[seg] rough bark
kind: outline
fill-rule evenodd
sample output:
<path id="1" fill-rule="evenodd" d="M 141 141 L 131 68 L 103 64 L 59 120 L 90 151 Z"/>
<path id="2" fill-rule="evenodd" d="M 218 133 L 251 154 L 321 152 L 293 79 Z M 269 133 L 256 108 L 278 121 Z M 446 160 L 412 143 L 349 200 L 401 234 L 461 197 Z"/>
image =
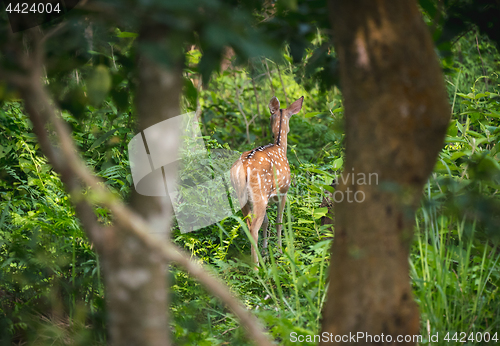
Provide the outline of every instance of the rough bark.
<path id="1" fill-rule="evenodd" d="M 335 236 L 331 252 L 330 281 L 327 300 L 323 313 L 322 332 L 331 337 L 363 332 L 373 336 L 392 335 L 392 342 L 379 342 L 358 339 L 359 344 L 405 344 L 395 340 L 398 335 L 419 335 L 419 313 L 411 292 L 408 261 L 409 249 L 414 227 L 414 212 L 420 198 L 423 186 L 435 163 L 449 120 L 449 106 L 440 68 L 429 33 L 414 0 L 364 0 L 360 1 L 334 0 L 329 2 L 329 10 L 335 37 L 335 46 L 339 59 L 346 120 L 346 157 L 343 178 L 339 179 L 339 191 L 343 193 L 344 200 L 335 206 L 336 221 Z M 348 196 L 352 200 L 356 191 L 359 203 L 347 201 Z M 367 178 L 374 173 L 378 175 L 378 185 L 373 174 L 370 185 Z M 366 177 L 365 185 L 360 179 L 361 174 Z M 335 197 L 338 202 L 341 196 L 338 192 Z"/>

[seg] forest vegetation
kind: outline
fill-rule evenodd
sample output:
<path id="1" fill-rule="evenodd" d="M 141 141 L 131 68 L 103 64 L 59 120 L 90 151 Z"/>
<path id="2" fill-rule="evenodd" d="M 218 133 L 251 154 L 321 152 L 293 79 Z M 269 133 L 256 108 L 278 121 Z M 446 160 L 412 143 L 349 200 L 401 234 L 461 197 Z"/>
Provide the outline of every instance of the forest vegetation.
<path id="1" fill-rule="evenodd" d="M 333 200 L 346 167 L 346 128 L 344 91 L 339 79 L 338 57 L 332 42 L 327 13 L 315 2 L 268 2 L 258 12 L 253 1 L 245 5 L 223 0 L 195 2 L 206 11 L 189 17 L 190 7 L 161 6 L 161 11 L 172 14 L 168 44 L 155 46 L 154 25 L 145 28 L 134 22 L 131 12 L 118 19 L 126 7 L 110 0 L 108 6 L 117 6 L 116 16 L 110 16 L 104 2 L 93 2 L 69 12 L 65 27 L 43 26 L 38 30 L 52 33 L 45 41 L 45 62 L 40 81 L 69 130 L 84 166 L 93 171 L 114 199 L 124 201 L 140 210 L 141 200 L 135 195 L 127 144 L 139 131 L 159 122 L 158 118 L 139 118 L 156 104 L 139 99 L 157 86 L 143 84 L 154 69 L 180 70 L 169 87 L 178 91 L 163 97 L 157 88 L 158 103 L 179 96 L 178 108 L 172 108 L 168 117 L 195 111 L 204 144 L 209 153 L 221 149 L 240 153 L 272 142 L 267 105 L 272 96 L 278 96 L 283 108 L 304 95 L 301 113 L 291 116 L 287 149 L 292 181 L 283 217 L 283 253 L 279 253 L 275 230 L 276 204 L 268 209 L 271 237 L 258 270 L 254 270 L 250 255 L 250 240 L 241 212 L 201 229 L 183 233 L 173 217 L 170 232 L 172 243 L 186 251 L 194 262 L 205 264 L 258 319 L 271 339 L 280 344 L 293 345 L 290 335 L 312 336 L 304 345 L 317 345 L 314 336 L 322 332 L 322 314 L 329 286 L 330 249 L 336 240 L 335 222 L 339 216 Z M 500 75 L 499 39 L 477 25 L 464 26 L 460 34 L 444 36 L 442 20 L 452 17 L 453 2 L 444 1 L 450 7 L 442 8 L 434 1 L 420 1 L 419 10 L 432 36 L 443 77 L 451 112 L 444 141 L 430 176 L 423 182 L 412 221 L 415 235 L 408 240 L 410 285 L 420 313 L 418 328 L 422 337 L 421 346 L 430 344 L 429 335 L 440 334 L 440 345 L 471 345 L 500 338 Z M 37 46 L 31 35 L 11 34 L 6 15 L 0 14 L 0 345 L 106 345 L 113 337 L 109 330 L 110 306 L 105 303 L 109 292 L 103 272 L 120 265 L 109 261 L 103 267 L 100 243 L 90 239 L 74 197 L 69 196 L 76 187 L 84 186 L 79 196 L 89 201 L 98 224 L 105 227 L 123 226 L 102 196 L 79 177 L 71 188 L 42 151 L 38 130 L 48 128 L 48 142 L 59 136 L 57 125 L 41 126 L 30 119 L 29 90 L 18 87 L 10 74 L 21 71 L 23 64 L 13 57 Z M 175 345 L 241 345 L 254 344 L 240 321 L 229 307 L 177 263 L 154 268 L 168 274 L 162 283 L 168 305 L 170 340 Z M 140 4 L 141 16 L 154 16 L 155 6 Z M 227 28 L 206 18 L 217 11 L 217 20 L 226 20 Z M 189 192 L 180 207 L 188 208 L 195 192 Z M 261 23 L 255 26 L 255 33 L 241 29 L 248 23 Z M 396 192 L 399 186 L 386 183 L 384 191 Z M 303 3 L 311 5 L 307 13 L 299 15 Z M 277 48 L 273 40 L 286 42 Z M 138 62 L 143 51 L 147 58 Z"/>

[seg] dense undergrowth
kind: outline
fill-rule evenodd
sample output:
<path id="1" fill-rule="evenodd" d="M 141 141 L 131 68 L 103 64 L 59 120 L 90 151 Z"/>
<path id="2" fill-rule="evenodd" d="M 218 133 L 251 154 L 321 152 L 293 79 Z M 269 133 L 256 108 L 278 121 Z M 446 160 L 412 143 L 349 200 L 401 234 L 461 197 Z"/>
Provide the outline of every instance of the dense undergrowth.
<path id="1" fill-rule="evenodd" d="M 173 240 L 213 269 L 242 301 L 264 321 L 270 334 L 281 344 L 291 344 L 290 332 L 311 336 L 319 332 L 322 305 L 325 301 L 329 250 L 335 231 L 320 224 L 328 209 L 320 205 L 335 175 L 342 171 L 343 145 L 341 93 L 338 89 L 323 91 L 315 87 L 306 90 L 294 78 L 297 68 L 286 59 L 278 65 L 270 60 L 254 61 L 251 69 L 230 69 L 213 78 L 205 89 L 195 88 L 197 76 L 194 67 L 186 70 L 186 87 L 183 105 L 185 111 L 194 111 L 198 103 L 202 110 L 202 129 L 207 149 L 227 148 L 242 151 L 271 142 L 267 104 L 274 93 L 283 105 L 305 95 L 303 111 L 291 118 L 288 155 L 292 172 L 292 185 L 285 211 L 283 253 L 278 253 L 274 234 L 275 206 L 269 209 L 271 236 L 269 248 L 263 254 L 265 262 L 259 271 L 253 271 L 250 262 L 250 246 L 240 214 L 195 232 L 182 234 L 175 223 L 172 229 Z M 499 197 L 500 100 L 499 53 L 486 39 L 480 39 L 477 48 L 475 34 L 469 33 L 456 42 L 452 58 L 442 59 L 453 113 L 446 141 L 433 174 L 425 189 L 422 205 L 417 214 L 416 234 L 410 257 L 411 277 L 416 299 L 420 305 L 423 344 L 427 344 L 429 334 L 450 332 L 450 341 L 455 332 L 496 334 L 500 329 L 500 252 L 498 248 L 500 204 Z M 2 103 L 0 118 L 0 344 L 25 343 L 36 345 L 101 345 L 106 344 L 104 292 L 99 269 L 99 260 L 78 222 L 61 182 L 41 153 L 20 101 Z M 126 144 L 133 135 L 132 108 L 120 109 L 110 97 L 102 108 L 88 108 L 83 117 L 75 117 L 68 112 L 62 113 L 73 129 L 74 138 L 85 160 L 115 193 L 126 199 L 130 191 L 131 181 Z M 237 320 L 222 304 L 182 270 L 171 266 L 171 330 L 178 345 L 249 344 Z M 110 223 L 107 209 L 97 207 L 96 212 L 101 222 Z M 195 66 L 199 58 L 197 51 L 187 52 L 190 65 Z M 243 115 L 250 123 L 247 132 Z"/>

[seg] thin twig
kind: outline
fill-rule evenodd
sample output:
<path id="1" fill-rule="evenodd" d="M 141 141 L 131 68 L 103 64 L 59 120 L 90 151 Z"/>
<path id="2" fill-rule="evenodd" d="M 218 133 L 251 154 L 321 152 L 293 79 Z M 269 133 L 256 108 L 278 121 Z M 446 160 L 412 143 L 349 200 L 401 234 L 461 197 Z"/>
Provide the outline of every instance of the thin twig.
<path id="1" fill-rule="evenodd" d="M 257 115 L 261 118 L 260 108 L 259 104 L 259 100 L 255 82 L 255 80 L 252 76 L 251 80 L 255 97 L 256 104 L 257 108 Z M 262 137 L 265 138 L 266 136 L 266 128 L 265 126 L 261 126 L 262 128 Z"/>
<path id="2" fill-rule="evenodd" d="M 124 151 L 126 146 L 126 141 L 128 133 L 129 132 L 125 131 L 122 141 L 123 144 L 121 148 L 120 152 L 122 155 Z M 130 111 L 128 114 L 127 124 L 126 129 L 130 129 L 131 122 L 132 120 L 132 116 Z"/>
<path id="3" fill-rule="evenodd" d="M 248 83 L 252 82 L 252 80 L 251 78 L 242 82 L 241 89 L 242 90 L 244 90 L 244 88 Z M 253 77 L 255 79 L 257 79 L 268 75 L 268 73 L 266 72 L 261 74 L 260 74 Z M 269 70 L 270 74 L 273 74 L 277 72 L 277 70 Z"/>
<path id="4" fill-rule="evenodd" d="M 115 69 L 116 70 L 118 70 L 116 63 L 116 62 L 113 49 L 113 45 L 111 44 L 109 44 L 111 49 L 111 53 L 112 59 Z"/>
<path id="5" fill-rule="evenodd" d="M 472 28 L 464 32 L 455 39 L 453 40 L 452 45 L 454 45 L 464 36 L 472 31 L 473 30 Z"/>
<path id="6" fill-rule="evenodd" d="M 257 111 L 257 113 L 260 117 L 260 111 L 258 95 L 257 93 L 256 86 L 254 78 L 251 78 L 251 80 L 253 88 L 255 99 Z"/>
<path id="7" fill-rule="evenodd" d="M 281 75 L 280 69 L 278 64 L 276 63 L 277 68 L 278 72 L 278 73 L 282 87 L 284 93 L 285 99 L 285 101 L 288 108 L 289 102 L 288 104 L 288 99 L 285 86 Z"/>
<path id="8" fill-rule="evenodd" d="M 236 100 L 237 106 L 242 116 L 245 123 L 246 128 L 246 132 L 247 140 L 249 144 L 251 143 L 250 139 L 249 130 L 249 123 L 243 110 L 241 106 L 240 100 L 239 95 L 240 97 L 240 92 L 237 86 L 236 87 Z"/>
<path id="9" fill-rule="evenodd" d="M 475 35 L 477 48 L 479 54 L 482 65 L 483 74 L 486 78 L 485 79 L 485 84 L 487 92 L 488 90 L 488 82 L 485 69 L 484 64 L 481 53 L 479 47 L 478 38 L 476 32 L 476 37 Z"/>
<path id="10" fill-rule="evenodd" d="M 46 42 L 47 40 L 53 36 L 59 31 L 64 28 L 67 24 L 67 22 L 61 22 L 55 27 L 50 30 L 41 38 L 40 43 L 39 41 L 40 46 L 43 46 Z"/>
<path id="11" fill-rule="evenodd" d="M 254 115 L 249 122 L 249 124 L 253 123 L 254 121 L 258 116 L 258 114 L 254 114 Z"/>
<path id="12" fill-rule="evenodd" d="M 267 61 L 264 57 L 263 61 L 266 67 L 267 75 L 270 82 L 270 84 L 273 95 L 274 97 L 276 94 L 276 93 L 272 83 L 272 80 L 269 69 L 267 62 Z"/>
<path id="13" fill-rule="evenodd" d="M 201 111 L 200 93 L 202 89 L 202 80 L 201 75 L 198 80 L 197 88 L 196 109 L 195 113 L 197 121 L 200 123 L 202 122 L 201 119 L 201 115 L 202 109 Z"/>
<path id="14" fill-rule="evenodd" d="M 230 331 L 234 330 L 238 327 L 234 327 L 229 329 L 228 329 L 221 333 L 221 335 L 223 335 L 229 332 Z"/>

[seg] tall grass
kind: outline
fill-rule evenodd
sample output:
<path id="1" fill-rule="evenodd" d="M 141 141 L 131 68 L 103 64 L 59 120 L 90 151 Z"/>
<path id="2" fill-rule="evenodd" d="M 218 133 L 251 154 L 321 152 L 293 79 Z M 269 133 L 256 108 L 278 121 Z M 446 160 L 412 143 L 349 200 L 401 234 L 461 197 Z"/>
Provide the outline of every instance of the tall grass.
<path id="1" fill-rule="evenodd" d="M 326 298 L 326 275 L 328 263 L 328 257 L 331 241 L 318 239 L 314 242 L 304 244 L 302 240 L 296 241 L 297 223 L 293 221 L 296 209 L 302 208 L 302 212 L 313 214 L 315 210 L 306 208 L 304 204 L 298 204 L 299 198 L 292 197 L 287 200 L 283 228 L 284 237 L 282 255 L 278 250 L 274 229 L 275 222 L 271 222 L 270 231 L 271 235 L 267 251 L 259 247 L 258 255 L 260 267 L 255 271 L 249 257 L 231 260 L 232 270 L 239 270 L 244 272 L 244 276 L 236 276 L 236 280 L 233 272 L 227 276 L 227 267 L 218 261 L 216 266 L 220 269 L 219 273 L 247 304 L 268 326 L 270 334 L 283 345 L 292 345 L 297 344 L 290 341 L 290 335 L 293 331 L 301 335 L 312 335 L 317 334 L 320 327 L 321 308 Z M 236 227 L 246 236 L 248 244 L 254 242 L 247 227 L 246 222 L 237 215 L 231 218 L 236 221 Z M 225 240 L 220 242 L 229 246 L 233 245 L 228 240 L 235 240 L 231 234 L 234 230 L 228 230 L 220 226 L 221 232 L 225 235 Z M 271 210 L 270 215 L 271 221 L 275 216 L 275 212 Z M 300 198 L 303 202 L 309 198 Z M 243 277 L 246 284 L 241 283 Z M 301 227 L 303 232 L 306 227 Z M 310 232 L 315 232 L 313 227 Z M 214 333 L 213 337 L 218 338 Z"/>
<path id="2" fill-rule="evenodd" d="M 488 241 L 483 242 L 476 238 L 476 224 L 466 224 L 465 219 L 459 220 L 440 215 L 434 206 L 427 206 L 420 209 L 416 227 L 416 239 L 410 259 L 411 274 L 416 298 L 421 310 L 422 332 L 425 344 L 429 343 L 428 335 L 439 335 L 439 343 L 432 342 L 433 345 L 465 344 L 459 341 L 466 335 L 466 345 L 480 344 L 477 340 L 477 333 L 489 333 L 493 338 L 500 330 L 500 300 L 498 294 L 500 253 L 497 245 L 491 245 Z M 474 339 L 470 337 L 472 332 Z M 444 339 L 448 336 L 449 340 Z"/>
<path id="3" fill-rule="evenodd" d="M 278 253 L 274 229 L 276 213 L 273 209 L 268 210 L 271 222 L 269 227 L 271 236 L 267 251 L 259 247 L 260 269 L 255 271 L 250 260 L 249 249 L 252 240 L 245 221 L 238 216 L 234 216 L 218 225 L 220 239 L 212 242 L 218 245 L 217 250 L 204 252 L 203 259 L 214 264 L 214 268 L 233 290 L 266 325 L 272 337 L 283 345 L 296 345 L 290 338 L 291 333 L 314 336 L 320 332 L 320 320 L 322 307 L 326 299 L 329 255 L 332 234 L 327 232 L 318 222 L 323 211 L 318 208 L 320 197 L 315 190 L 325 182 L 317 177 L 304 179 L 304 185 L 295 188 L 307 191 L 299 196 L 290 195 L 287 200 L 283 228 L 283 254 Z M 410 262 L 411 276 L 415 297 L 420 307 L 422 328 L 423 344 L 430 344 L 429 335 L 439 335 L 438 345 L 464 344 L 452 338 L 460 340 L 464 332 L 468 337 L 474 332 L 474 342 L 465 340 L 467 344 L 481 344 L 476 341 L 477 333 L 489 333 L 491 338 L 490 344 L 495 344 L 493 338 L 500 328 L 500 299 L 497 295 L 500 282 L 500 253 L 497 246 L 479 237 L 479 231 L 475 225 L 444 215 L 445 211 L 427 202 L 416 214 L 415 240 L 411 250 Z M 238 323 L 228 310 L 219 310 L 218 323 L 210 322 L 210 339 L 223 343 L 229 339 L 221 333 L 238 328 Z M 194 254 L 198 254 L 196 248 L 203 248 L 203 235 L 198 233 L 195 244 L 190 245 Z M 234 332 L 240 344 L 249 344 L 242 332 Z M 236 256 L 231 256 L 230 247 L 237 247 Z M 304 342 L 299 344 L 312 345 L 316 344 Z"/>

